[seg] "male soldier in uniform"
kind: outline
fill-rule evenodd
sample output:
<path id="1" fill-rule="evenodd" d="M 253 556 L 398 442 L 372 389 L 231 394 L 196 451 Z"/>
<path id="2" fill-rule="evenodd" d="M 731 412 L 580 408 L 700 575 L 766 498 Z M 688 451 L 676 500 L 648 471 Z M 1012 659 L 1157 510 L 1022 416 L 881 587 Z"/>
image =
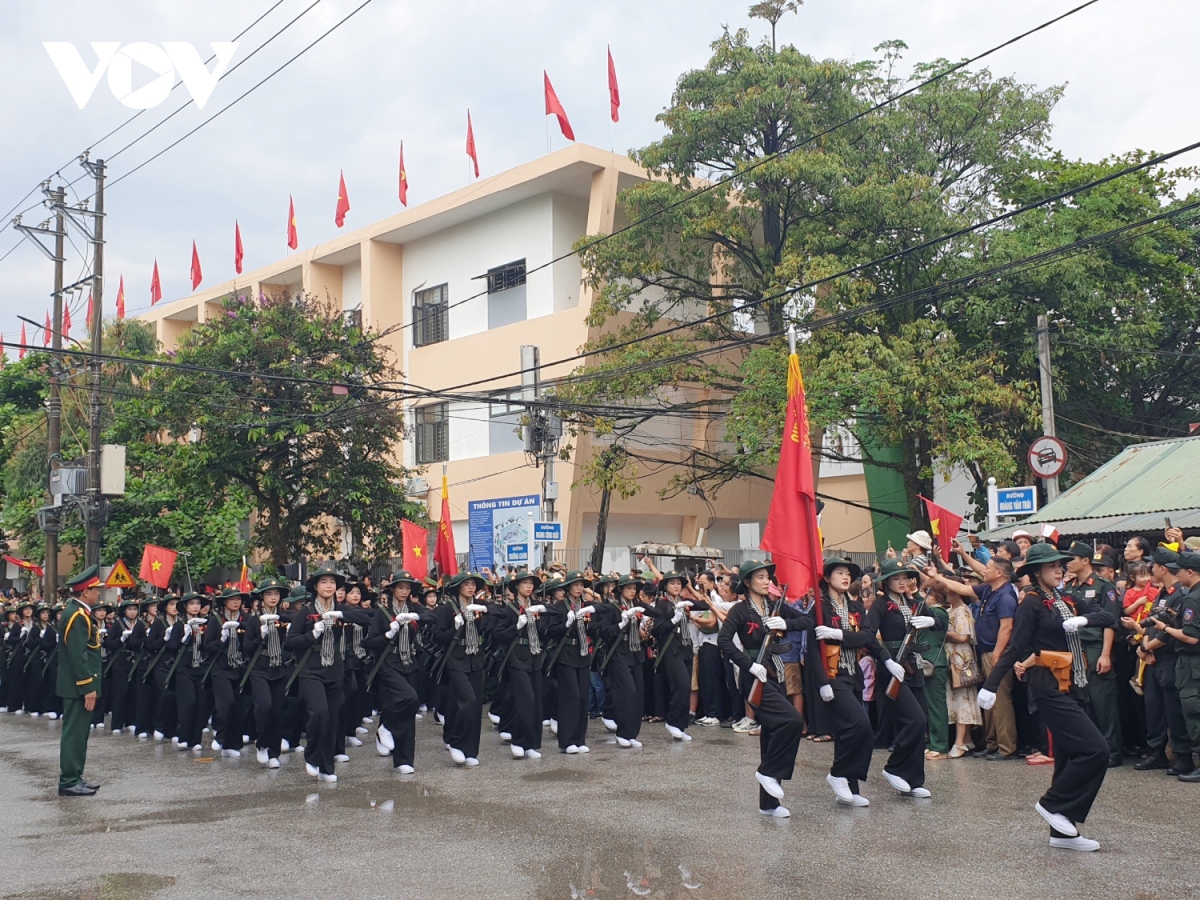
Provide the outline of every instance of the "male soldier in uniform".
<path id="1" fill-rule="evenodd" d="M 1091 717 L 1109 744 L 1109 768 L 1122 765 L 1123 755 L 1116 675 L 1112 661 L 1113 646 L 1116 639 L 1115 629 L 1087 627 L 1079 629 L 1079 638 L 1087 657 L 1089 670 L 1086 689 L 1090 705 Z M 1092 563 L 1102 561 L 1102 554 L 1094 554 L 1093 549 L 1084 542 L 1077 541 L 1072 543 L 1067 552 L 1073 558 L 1066 563 L 1067 571 L 1075 577 L 1070 592 L 1076 599 L 1083 599 L 1111 613 L 1118 622 L 1123 612 L 1115 584 L 1098 576 Z"/>
<path id="2" fill-rule="evenodd" d="M 1180 613 L 1176 625 L 1165 626 L 1156 619 L 1155 627 L 1175 642 L 1177 656 L 1176 683 L 1192 749 L 1200 745 L 1200 552 L 1189 551 L 1179 553 L 1178 581 L 1189 591 L 1179 607 Z M 1200 768 L 1178 776 L 1179 780 L 1190 783 L 1200 783 Z"/>
<path id="3" fill-rule="evenodd" d="M 63 702 L 63 721 L 60 748 L 60 767 L 59 796 L 91 796 L 97 792 L 99 785 L 86 783 L 82 777 L 85 764 L 92 715 L 97 703 L 101 686 L 101 658 L 99 629 L 92 617 L 92 607 L 99 599 L 101 582 L 98 576 L 99 566 L 93 565 L 66 583 L 74 596 L 65 608 L 60 619 L 60 642 L 56 689 Z"/>

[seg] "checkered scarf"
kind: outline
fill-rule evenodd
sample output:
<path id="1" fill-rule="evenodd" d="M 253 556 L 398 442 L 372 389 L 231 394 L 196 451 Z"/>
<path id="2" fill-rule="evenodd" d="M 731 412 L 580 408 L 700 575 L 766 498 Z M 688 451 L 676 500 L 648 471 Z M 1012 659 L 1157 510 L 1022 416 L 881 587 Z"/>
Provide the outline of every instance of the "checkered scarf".
<path id="1" fill-rule="evenodd" d="M 770 630 L 767 626 L 766 621 L 768 617 L 767 613 L 759 609 L 752 596 L 749 603 L 750 608 L 760 621 L 764 631 L 764 641 L 769 639 Z M 785 682 L 785 676 L 783 660 L 779 654 L 772 652 L 770 656 L 771 665 L 775 672 L 776 677 L 779 682 Z M 767 603 L 764 597 L 764 605 Z"/>
<path id="2" fill-rule="evenodd" d="M 848 630 L 851 624 L 848 594 L 835 594 L 831 592 L 829 596 L 834 610 L 840 621 L 842 630 Z M 858 670 L 857 654 L 855 650 L 847 647 L 842 643 L 839 659 L 839 667 L 850 674 L 855 674 Z"/>
<path id="3" fill-rule="evenodd" d="M 331 667 L 334 663 L 336 650 L 332 625 L 327 625 L 322 635 L 320 654 L 320 663 L 322 667 Z M 315 598 L 314 603 L 317 613 L 322 616 L 336 607 L 336 601 L 331 601 L 328 608 L 324 608 L 320 598 Z"/>
<path id="4" fill-rule="evenodd" d="M 584 602 L 582 594 L 577 601 L 573 601 L 568 597 L 568 606 L 575 614 L 575 624 L 579 638 L 580 652 L 580 656 L 587 656 L 589 651 L 586 630 L 587 625 L 583 616 L 579 615 L 579 611 L 582 607 Z"/>
<path id="5" fill-rule="evenodd" d="M 413 663 L 413 656 L 409 631 L 408 622 L 400 625 L 398 633 L 397 652 L 403 664 L 407 667 Z M 407 602 L 397 603 L 393 598 L 391 606 L 393 618 L 407 612 Z"/>
<path id="6" fill-rule="evenodd" d="M 469 656 L 475 655 L 480 651 L 479 638 L 473 613 L 466 609 L 467 604 L 462 601 L 460 597 L 455 597 L 450 599 L 452 608 L 463 617 L 465 638 L 465 653 Z"/>
<path id="7" fill-rule="evenodd" d="M 1072 655 L 1072 662 L 1073 682 L 1079 689 L 1087 686 L 1087 660 L 1077 632 L 1065 632 L 1068 647 Z M 1065 623 L 1067 619 L 1075 617 L 1076 612 L 1064 601 L 1062 593 L 1055 587 L 1051 592 L 1053 608 Z"/>
<path id="8" fill-rule="evenodd" d="M 244 664 L 244 659 L 241 654 L 240 649 L 240 644 L 236 628 L 231 630 L 226 644 L 227 662 L 230 668 L 237 668 Z M 225 621 L 230 622 L 237 621 L 240 614 L 229 615 L 228 610 L 225 613 Z"/>

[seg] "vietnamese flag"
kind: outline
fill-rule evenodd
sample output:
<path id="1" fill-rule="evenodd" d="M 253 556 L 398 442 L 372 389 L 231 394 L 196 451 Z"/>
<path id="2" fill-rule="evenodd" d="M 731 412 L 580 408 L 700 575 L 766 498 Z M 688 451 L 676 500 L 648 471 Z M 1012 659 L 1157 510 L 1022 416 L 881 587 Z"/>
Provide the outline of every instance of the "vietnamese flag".
<path id="1" fill-rule="evenodd" d="M 287 245 L 291 250 L 295 250 L 298 246 L 298 234 L 294 209 L 294 202 L 291 196 L 289 196 L 289 207 L 287 231 Z"/>
<path id="2" fill-rule="evenodd" d="M 569 140 L 574 141 L 575 137 L 564 108 L 556 94 L 546 71 L 544 70 L 545 115 L 556 115 L 563 136 Z"/>
<path id="3" fill-rule="evenodd" d="M 244 249 L 238 221 L 235 218 L 235 270 L 237 274 L 242 274 L 243 270 Z"/>
<path id="4" fill-rule="evenodd" d="M 611 47 L 608 50 L 608 86 L 610 97 L 610 113 L 612 122 L 617 123 L 619 119 L 620 96 L 614 62 L 611 52 Z"/>
<path id="5" fill-rule="evenodd" d="M 47 310 L 44 329 L 44 346 L 49 346 L 51 342 L 52 323 L 49 312 Z"/>
<path id="6" fill-rule="evenodd" d="M 408 181 L 404 158 L 404 152 L 403 143 L 402 141 L 400 147 L 399 170 L 399 199 L 403 206 L 407 207 Z"/>
<path id="7" fill-rule="evenodd" d="M 120 278 L 118 291 L 116 301 L 117 316 L 119 321 L 123 320 L 125 316 L 125 298 L 124 293 L 123 274 Z M 89 309 L 89 324 L 91 320 L 90 307 Z"/>
<path id="8" fill-rule="evenodd" d="M 169 587 L 170 579 L 177 556 L 175 551 L 146 543 L 139 571 L 140 579 L 154 586 L 165 590 Z"/>
<path id="9" fill-rule="evenodd" d="M 444 579 L 458 573 L 457 559 L 455 549 L 450 508 L 448 497 L 448 490 L 447 477 L 443 474 L 442 485 L 442 503 L 441 516 L 438 526 L 434 557 L 440 576 Z"/>
<path id="10" fill-rule="evenodd" d="M 480 173 L 473 129 L 470 113 L 468 109 L 468 123 L 466 145 L 466 153 L 474 164 L 474 174 L 477 179 Z"/>
<path id="11" fill-rule="evenodd" d="M 953 538 L 957 535 L 964 518 L 944 508 L 925 497 L 921 496 L 926 505 L 930 521 L 931 534 L 939 549 L 943 562 L 949 563 L 951 555 Z"/>
<path id="12" fill-rule="evenodd" d="M 26 327 L 24 323 L 22 323 L 20 344 L 21 344 L 18 355 L 19 359 L 24 359 L 27 352 L 26 343 L 27 345 Z"/>
<path id="13" fill-rule="evenodd" d="M 70 313 L 69 304 L 63 304 L 62 333 L 63 337 L 69 339 L 71 326 L 72 325 Z"/>
<path id="14" fill-rule="evenodd" d="M 335 215 L 335 223 L 338 228 L 343 228 L 346 214 L 350 211 L 350 204 L 344 179 L 344 175 L 340 171 L 339 178 L 339 190 Z"/>
<path id="15" fill-rule="evenodd" d="M 93 319 L 94 307 L 93 295 L 91 291 L 89 291 L 88 300 L 86 324 L 89 333 L 91 332 Z"/>
<path id="16" fill-rule="evenodd" d="M 195 291 L 202 281 L 203 276 L 199 258 L 195 241 L 193 241 L 193 248 L 190 272 L 192 290 Z"/>
<path id="17" fill-rule="evenodd" d="M 423 581 L 428 577 L 428 530 L 406 520 L 402 520 L 403 562 L 403 568 L 410 572 L 417 579 Z"/>
<path id="18" fill-rule="evenodd" d="M 798 357 L 792 352 L 788 364 L 788 396 L 779 461 L 770 510 L 760 546 L 772 554 L 779 585 L 787 585 L 787 594 L 792 599 L 818 590 L 823 571 L 821 540 L 818 525 L 808 420 L 803 382 Z"/>
<path id="19" fill-rule="evenodd" d="M 162 292 L 158 266 L 155 258 L 153 269 L 151 287 L 151 307 L 162 299 Z"/>

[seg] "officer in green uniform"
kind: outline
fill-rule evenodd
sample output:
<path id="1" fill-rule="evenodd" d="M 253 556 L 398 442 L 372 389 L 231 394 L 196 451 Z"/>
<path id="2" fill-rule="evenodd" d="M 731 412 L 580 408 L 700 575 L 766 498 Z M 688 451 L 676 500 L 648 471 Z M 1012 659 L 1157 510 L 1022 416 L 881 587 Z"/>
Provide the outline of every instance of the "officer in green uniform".
<path id="1" fill-rule="evenodd" d="M 1189 591 L 1179 606 L 1179 615 L 1174 625 L 1165 627 L 1157 625 L 1166 636 L 1174 640 L 1177 657 L 1176 668 L 1176 683 L 1192 748 L 1200 746 L 1200 553 L 1191 551 L 1179 553 L 1178 581 Z M 1200 784 L 1200 768 L 1178 776 L 1180 781 Z"/>
<path id="2" fill-rule="evenodd" d="M 1088 661 L 1087 693 L 1091 716 L 1109 746 L 1109 768 L 1122 765 L 1123 757 L 1117 678 L 1113 663 L 1113 650 L 1117 636 L 1114 628 L 1083 627 L 1078 633 Z M 1102 554 L 1096 554 L 1088 544 L 1076 540 L 1066 551 L 1072 557 L 1066 564 L 1067 571 L 1075 577 L 1069 592 L 1076 600 L 1085 600 L 1112 614 L 1118 622 L 1124 612 L 1115 584 L 1101 577 L 1095 570 L 1095 566 L 1109 563 Z"/>
<path id="3" fill-rule="evenodd" d="M 99 785 L 86 783 L 82 777 L 85 765 L 91 721 L 101 691 L 101 640 L 98 627 L 92 617 L 92 606 L 99 601 L 101 582 L 98 576 L 99 566 L 93 565 L 66 583 L 74 596 L 60 617 L 59 660 L 56 684 L 57 693 L 63 702 L 63 721 L 60 748 L 60 778 L 58 792 L 59 796 L 91 796 L 97 792 Z"/>

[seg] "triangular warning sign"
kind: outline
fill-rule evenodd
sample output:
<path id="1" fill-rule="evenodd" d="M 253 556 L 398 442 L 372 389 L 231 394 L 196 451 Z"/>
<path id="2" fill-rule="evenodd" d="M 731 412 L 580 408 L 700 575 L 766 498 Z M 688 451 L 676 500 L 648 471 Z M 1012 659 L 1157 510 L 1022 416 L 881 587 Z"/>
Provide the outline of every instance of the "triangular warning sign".
<path id="1" fill-rule="evenodd" d="M 136 583 L 123 560 L 118 559 L 104 583 L 105 588 L 136 588 Z"/>

